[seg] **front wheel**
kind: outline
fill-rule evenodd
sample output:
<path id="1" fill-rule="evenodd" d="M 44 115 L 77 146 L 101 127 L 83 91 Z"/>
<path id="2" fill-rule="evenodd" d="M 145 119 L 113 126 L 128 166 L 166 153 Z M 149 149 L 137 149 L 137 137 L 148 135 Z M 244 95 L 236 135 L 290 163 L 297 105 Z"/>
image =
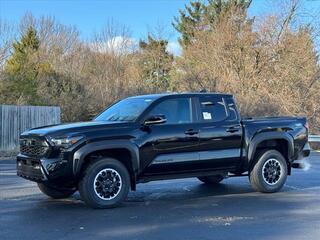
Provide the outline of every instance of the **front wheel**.
<path id="1" fill-rule="evenodd" d="M 76 190 L 75 188 L 65 188 L 54 186 L 48 184 L 42 183 L 38 183 L 38 188 L 39 188 L 41 192 L 54 199 L 61 199 L 66 198 L 72 195 Z"/>
<path id="2" fill-rule="evenodd" d="M 79 183 L 79 189 L 80 195 L 83 201 L 88 205 L 94 208 L 111 208 L 116 206 L 126 199 L 129 191 L 130 181 L 130 177 L 128 171 L 124 165 L 120 162 L 114 159 L 110 158 L 104 158 L 88 166 L 88 167 L 85 171 L 84 176 Z"/>
<path id="3" fill-rule="evenodd" d="M 283 157 L 281 153 L 275 150 L 268 150 L 261 153 L 258 158 L 256 163 L 251 171 L 250 170 L 249 178 L 252 186 L 255 190 L 266 193 L 271 193 L 279 191 L 285 183 L 287 178 L 287 174 L 288 170 L 286 161 L 284 157 Z"/>

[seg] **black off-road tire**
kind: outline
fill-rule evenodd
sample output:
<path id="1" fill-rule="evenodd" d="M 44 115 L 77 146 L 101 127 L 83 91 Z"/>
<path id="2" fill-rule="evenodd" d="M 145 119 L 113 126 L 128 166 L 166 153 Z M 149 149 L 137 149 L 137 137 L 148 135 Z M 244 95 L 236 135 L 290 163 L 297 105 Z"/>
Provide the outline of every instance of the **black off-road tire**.
<path id="1" fill-rule="evenodd" d="M 75 188 L 70 189 L 66 188 L 58 187 L 43 183 L 37 183 L 39 188 L 41 192 L 54 199 L 60 199 L 67 198 L 74 194 L 76 190 Z"/>
<path id="2" fill-rule="evenodd" d="M 129 173 L 127 169 L 122 163 L 115 159 L 111 158 L 104 158 L 94 162 L 85 169 L 84 175 L 80 181 L 78 186 L 81 198 L 87 205 L 93 208 L 112 208 L 117 206 L 123 202 L 126 198 L 128 194 L 130 185 L 130 177 Z M 113 179 L 115 185 L 119 185 L 116 189 L 117 194 L 114 192 L 112 192 L 113 195 L 102 195 L 105 194 L 111 194 L 108 192 L 106 192 L 106 187 L 102 187 L 105 181 L 111 180 L 109 179 Z M 111 175 L 117 177 L 110 177 Z M 106 199 L 112 197 L 112 199 Z"/>
<path id="3" fill-rule="evenodd" d="M 214 176 L 210 176 L 198 177 L 198 179 L 202 182 L 206 184 L 217 184 L 221 182 L 224 178 L 224 176 L 220 175 L 212 175 Z"/>
<path id="4" fill-rule="evenodd" d="M 278 191 L 282 188 L 286 181 L 288 172 L 287 162 L 281 153 L 275 150 L 265 150 L 267 151 L 260 152 L 257 156 L 256 162 L 249 174 L 249 179 L 253 188 L 259 192 L 268 193 L 273 193 Z M 274 175 L 273 174 L 270 178 L 267 169 L 268 171 L 268 164 L 270 169 L 270 165 L 275 165 L 277 170 L 273 171 Z"/>

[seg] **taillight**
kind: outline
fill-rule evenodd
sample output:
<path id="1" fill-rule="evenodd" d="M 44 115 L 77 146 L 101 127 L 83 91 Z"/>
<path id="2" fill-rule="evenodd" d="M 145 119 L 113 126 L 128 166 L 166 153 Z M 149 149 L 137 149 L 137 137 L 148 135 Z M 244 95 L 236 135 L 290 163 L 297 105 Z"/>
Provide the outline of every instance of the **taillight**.
<path id="1" fill-rule="evenodd" d="M 309 125 L 307 121 L 306 122 L 304 125 L 305 127 L 309 132 Z"/>

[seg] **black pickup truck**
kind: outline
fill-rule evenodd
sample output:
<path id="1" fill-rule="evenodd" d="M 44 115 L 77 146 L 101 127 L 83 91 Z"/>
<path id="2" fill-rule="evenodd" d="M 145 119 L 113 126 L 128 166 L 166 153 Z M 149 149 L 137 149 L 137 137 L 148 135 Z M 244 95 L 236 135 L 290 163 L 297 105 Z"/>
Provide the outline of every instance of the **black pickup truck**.
<path id="1" fill-rule="evenodd" d="M 37 183 L 41 191 L 52 198 L 65 198 L 79 190 L 82 199 L 90 206 L 96 208 L 105 208 L 114 207 L 126 199 L 129 189 L 135 190 L 138 183 L 156 180 L 195 177 L 206 184 L 217 184 L 227 177 L 234 176 L 248 176 L 253 188 L 259 191 L 268 193 L 280 190 L 284 184 L 293 167 L 299 167 L 295 161 L 309 155 L 308 134 L 308 125 L 305 117 L 283 117 L 252 119 L 240 119 L 233 95 L 213 93 L 168 93 L 130 97 L 120 101 L 108 108 L 90 122 L 63 124 L 32 129 L 22 134 L 20 141 L 20 153 L 17 157 L 17 175 Z"/>

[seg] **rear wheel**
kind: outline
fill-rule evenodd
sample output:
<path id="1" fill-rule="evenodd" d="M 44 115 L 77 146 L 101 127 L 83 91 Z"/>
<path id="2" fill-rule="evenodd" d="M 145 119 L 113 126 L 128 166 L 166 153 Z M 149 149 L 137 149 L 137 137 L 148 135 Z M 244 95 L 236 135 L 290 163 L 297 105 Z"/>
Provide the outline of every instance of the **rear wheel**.
<path id="1" fill-rule="evenodd" d="M 111 208 L 117 206 L 126 199 L 129 191 L 130 181 L 130 177 L 128 171 L 124 165 L 120 162 L 114 159 L 110 158 L 104 158 L 88 166 L 84 174 L 84 176 L 79 183 L 79 189 L 80 195 L 83 201 L 88 205 L 94 208 Z"/>
<path id="2" fill-rule="evenodd" d="M 204 183 L 209 184 L 217 184 L 221 182 L 224 178 L 224 176 L 220 175 L 212 175 L 214 176 L 210 176 L 198 177 L 198 179 Z"/>
<path id="3" fill-rule="evenodd" d="M 59 187 L 43 183 L 38 183 L 38 188 L 39 188 L 41 192 L 54 199 L 61 199 L 66 198 L 72 195 L 77 190 L 74 188 L 67 188 Z"/>
<path id="4" fill-rule="evenodd" d="M 281 153 L 275 150 L 267 150 L 267 151 L 260 153 L 258 157 L 257 161 L 252 170 L 250 171 L 249 178 L 252 186 L 255 190 L 266 193 L 271 193 L 279 191 L 282 188 L 286 181 L 288 172 L 287 165 L 285 158 L 283 157 Z"/>

